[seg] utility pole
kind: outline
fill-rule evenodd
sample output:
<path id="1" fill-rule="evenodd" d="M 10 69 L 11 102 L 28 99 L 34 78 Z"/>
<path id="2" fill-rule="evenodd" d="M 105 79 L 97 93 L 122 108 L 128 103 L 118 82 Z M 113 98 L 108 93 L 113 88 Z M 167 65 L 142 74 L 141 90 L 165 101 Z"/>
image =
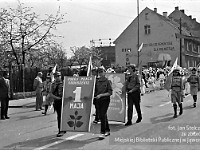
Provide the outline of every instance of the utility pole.
<path id="1" fill-rule="evenodd" d="M 182 67 L 182 38 L 180 38 L 180 67 Z M 182 33 L 182 28 L 181 30 L 182 26 L 181 23 L 182 25 L 182 20 L 180 16 L 180 36 Z"/>
<path id="2" fill-rule="evenodd" d="M 139 47 L 139 0 L 137 0 L 137 10 L 138 24 L 138 34 L 137 38 L 138 36 L 137 45 L 138 59 L 137 65 L 138 63 L 137 67 L 138 66 L 139 69 L 139 63 L 140 59 L 139 61 L 140 57 L 139 59 L 140 55 L 140 52 L 138 51 Z"/>

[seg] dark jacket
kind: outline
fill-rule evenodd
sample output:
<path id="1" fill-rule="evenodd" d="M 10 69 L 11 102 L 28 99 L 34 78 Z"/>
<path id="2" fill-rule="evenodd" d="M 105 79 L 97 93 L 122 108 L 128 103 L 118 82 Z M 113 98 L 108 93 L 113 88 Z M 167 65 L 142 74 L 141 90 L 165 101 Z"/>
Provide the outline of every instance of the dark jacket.
<path id="1" fill-rule="evenodd" d="M 133 92 L 140 92 L 140 83 L 139 76 L 135 74 L 131 75 L 129 75 L 126 82 L 126 88 L 127 92 L 131 90 L 133 90 Z"/>
<path id="2" fill-rule="evenodd" d="M 111 81 L 110 81 L 104 76 L 102 77 L 101 77 L 96 81 L 95 90 L 95 96 L 94 94 L 95 97 L 100 94 L 107 93 L 107 92 L 111 94 L 109 95 L 112 95 L 112 90 Z M 110 101 L 110 96 L 104 96 L 106 97 L 101 97 L 100 100 L 105 99 L 109 99 Z"/>
<path id="3" fill-rule="evenodd" d="M 0 98 L 7 98 L 9 94 L 9 84 L 5 82 L 7 81 L 3 80 L 5 79 L 1 77 L 0 80 Z"/>
<path id="4" fill-rule="evenodd" d="M 58 82 L 56 82 L 56 81 L 52 83 L 51 91 L 53 95 L 58 96 L 56 97 L 61 97 L 62 99 L 63 93 L 63 82 L 62 81 Z"/>

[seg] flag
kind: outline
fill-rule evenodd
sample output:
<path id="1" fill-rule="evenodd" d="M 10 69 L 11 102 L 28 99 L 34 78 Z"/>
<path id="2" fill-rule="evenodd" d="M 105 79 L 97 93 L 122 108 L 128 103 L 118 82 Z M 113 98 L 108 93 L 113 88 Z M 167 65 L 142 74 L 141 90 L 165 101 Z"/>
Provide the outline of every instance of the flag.
<path id="1" fill-rule="evenodd" d="M 57 64 L 56 64 L 53 69 L 50 75 L 51 76 L 51 80 L 53 83 L 54 79 L 54 73 L 56 72 Z"/>
<path id="2" fill-rule="evenodd" d="M 90 55 L 88 66 L 87 72 L 87 76 L 90 76 L 92 72 L 92 67 L 93 69 L 92 64 L 92 57 Z"/>
<path id="3" fill-rule="evenodd" d="M 177 66 L 178 59 L 177 57 L 171 69 L 170 70 L 170 71 L 168 74 L 169 77 L 169 74 L 171 74 L 173 71 Z"/>
<path id="4" fill-rule="evenodd" d="M 169 91 L 171 86 L 172 73 L 173 71 L 177 66 L 177 63 L 178 59 L 177 57 L 173 65 L 168 74 L 164 87 L 167 91 Z"/>
<path id="5" fill-rule="evenodd" d="M 142 43 L 139 48 L 138 51 L 140 52 L 141 51 L 143 47 L 143 43 Z"/>

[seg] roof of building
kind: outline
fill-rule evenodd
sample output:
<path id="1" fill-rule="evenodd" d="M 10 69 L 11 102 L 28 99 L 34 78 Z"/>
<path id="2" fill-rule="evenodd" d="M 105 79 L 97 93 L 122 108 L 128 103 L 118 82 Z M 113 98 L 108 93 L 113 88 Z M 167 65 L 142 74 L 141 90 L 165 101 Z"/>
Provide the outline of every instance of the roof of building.
<path id="1" fill-rule="evenodd" d="M 174 14 L 176 13 L 173 13 L 177 10 L 176 9 L 168 16 L 164 16 L 160 14 L 155 11 L 152 10 L 147 7 L 146 8 L 142 10 L 142 11 L 139 15 L 147 11 L 150 11 L 156 15 L 161 19 L 170 25 L 175 29 L 178 31 L 176 32 L 180 32 L 180 23 L 178 22 L 180 18 L 180 16 L 178 20 L 178 17 L 173 18 L 175 17 L 173 16 L 179 16 Z M 193 30 L 189 30 L 192 28 L 188 28 L 186 25 L 182 25 L 181 30 L 182 28 L 182 34 L 189 36 L 198 36 L 198 34 L 194 34 L 196 32 L 198 31 L 196 30 L 195 31 L 195 32 Z M 195 21 L 195 24 L 193 19 L 193 24 L 194 22 L 195 26 L 196 27 L 192 29 L 194 29 L 199 29 L 198 32 L 199 32 L 199 36 L 200 38 L 200 25 L 199 23 Z M 119 38 L 125 31 L 133 22 L 137 21 L 137 16 L 130 24 L 118 37 L 114 42 L 115 44 L 116 42 Z M 188 17 L 187 14 L 186 16 Z M 183 19 L 184 21 L 184 18 Z"/>
<path id="2" fill-rule="evenodd" d="M 182 21 L 182 26 L 188 30 L 191 34 L 193 36 L 195 36 L 200 37 L 200 22 L 199 24 L 196 20 L 196 18 L 192 18 L 192 16 L 190 15 L 186 15 L 184 10 L 183 9 L 181 10 L 180 11 L 178 7 L 175 7 L 175 9 L 169 16 L 169 18 L 173 18 L 174 21 L 179 22 L 180 22 L 180 17 L 182 18 L 181 23 Z"/>

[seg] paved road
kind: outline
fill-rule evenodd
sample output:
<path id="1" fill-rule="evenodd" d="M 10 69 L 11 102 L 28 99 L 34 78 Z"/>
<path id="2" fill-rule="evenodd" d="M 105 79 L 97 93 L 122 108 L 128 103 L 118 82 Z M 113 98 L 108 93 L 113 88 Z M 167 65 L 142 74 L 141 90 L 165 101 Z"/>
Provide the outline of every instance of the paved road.
<path id="1" fill-rule="evenodd" d="M 92 124 L 90 133 L 80 132 L 67 132 L 62 138 L 56 138 L 57 130 L 56 114 L 51 109 L 46 116 L 43 116 L 40 111 L 35 111 L 35 98 L 30 98 L 19 100 L 14 100 L 10 101 L 9 116 L 12 117 L 8 120 L 0 120 L 0 150 L 12 149 L 25 150 L 31 149 L 34 150 L 40 150 L 45 149 L 54 150 L 58 149 L 65 150 L 105 150 L 109 149 L 118 150 L 159 150 L 163 149 L 167 150 L 188 149 L 194 149 L 198 150 L 200 145 L 200 121 L 199 117 L 200 111 L 200 104 L 198 103 L 196 108 L 191 107 L 193 103 L 192 98 L 189 94 L 184 100 L 184 114 L 175 119 L 173 117 L 173 109 L 168 96 L 168 92 L 164 90 L 149 93 L 142 96 L 142 107 L 143 119 L 141 123 L 126 127 L 125 127 L 123 123 L 110 122 L 111 136 L 107 137 L 103 140 L 99 140 L 98 135 L 100 129 L 100 125 Z M 137 118 L 136 113 L 133 117 L 134 122 Z"/>

